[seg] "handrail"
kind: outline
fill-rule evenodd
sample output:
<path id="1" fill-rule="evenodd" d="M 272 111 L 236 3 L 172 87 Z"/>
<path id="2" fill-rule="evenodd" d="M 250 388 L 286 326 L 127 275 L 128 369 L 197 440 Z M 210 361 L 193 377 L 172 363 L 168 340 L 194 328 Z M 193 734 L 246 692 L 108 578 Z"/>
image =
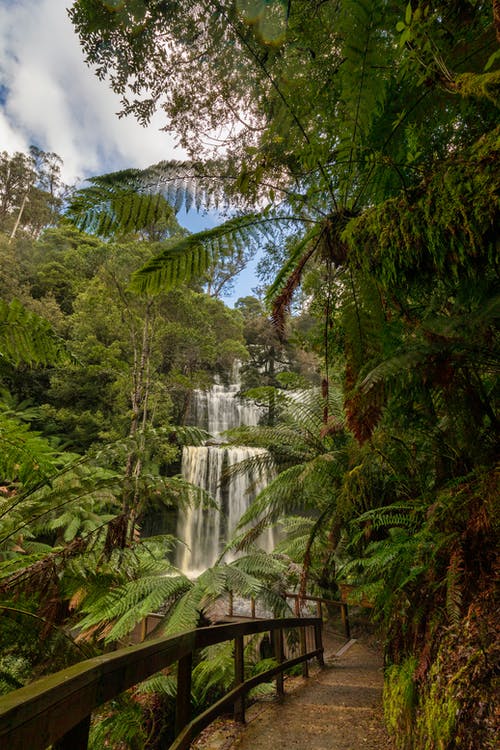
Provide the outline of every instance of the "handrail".
<path id="1" fill-rule="evenodd" d="M 320 618 L 293 618 L 243 621 L 201 628 L 169 637 L 160 638 L 86 660 L 23 687 L 0 698 L 0 746 L 15 750 L 44 750 L 52 743 L 54 750 L 86 750 L 91 714 L 94 709 L 150 676 L 178 661 L 178 684 L 176 722 L 176 738 L 171 750 L 187 748 L 194 737 L 226 706 L 233 702 L 237 718 L 244 721 L 244 696 L 251 687 L 276 675 L 282 675 L 286 668 L 315 657 L 323 664 L 322 625 Z M 190 721 L 191 667 L 193 651 L 229 640 L 235 641 L 235 688 L 220 701 L 194 720 Z M 248 680 L 244 680 L 243 667 L 243 636 L 271 631 L 275 637 L 275 651 L 279 663 L 276 667 Z M 306 653 L 305 644 L 299 657 L 285 661 L 283 655 L 283 629 L 314 627 L 315 649 Z M 277 689 L 283 690 L 278 678 Z"/>
<path id="2" fill-rule="evenodd" d="M 311 601 L 316 603 L 318 617 L 322 618 L 323 612 L 322 608 L 324 603 L 325 606 L 332 605 L 338 607 L 340 610 L 341 618 L 344 629 L 344 633 L 347 640 L 349 640 L 351 635 L 348 611 L 348 605 L 346 601 L 329 599 L 313 596 L 304 595 L 304 596 L 297 593 L 287 592 L 285 594 L 285 598 L 291 598 L 295 600 L 295 615 L 300 617 L 300 606 L 302 602 Z"/>
<path id="3" fill-rule="evenodd" d="M 323 618 L 323 604 L 327 606 L 332 605 L 340 609 L 341 618 L 344 629 L 344 633 L 347 640 L 350 640 L 351 635 L 348 611 L 348 605 L 346 601 L 329 599 L 314 596 L 304 595 L 292 592 L 286 592 L 282 595 L 285 600 L 289 598 L 295 600 L 294 607 L 294 613 L 296 617 L 301 617 L 301 604 L 307 602 L 316 602 L 317 617 Z M 234 616 L 234 610 L 233 595 L 231 591 L 229 593 L 229 616 Z M 256 617 L 255 604 L 255 597 L 250 597 L 251 616 L 252 620 Z"/>

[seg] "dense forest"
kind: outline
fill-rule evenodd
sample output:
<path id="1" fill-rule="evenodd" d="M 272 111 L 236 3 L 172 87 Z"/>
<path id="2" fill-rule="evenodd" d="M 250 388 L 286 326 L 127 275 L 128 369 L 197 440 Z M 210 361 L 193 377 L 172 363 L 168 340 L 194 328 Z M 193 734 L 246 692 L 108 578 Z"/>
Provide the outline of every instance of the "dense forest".
<path id="1" fill-rule="evenodd" d="M 370 613 L 383 639 L 385 655 L 384 711 L 388 728 L 400 750 L 494 749 L 498 730 L 495 692 L 499 653 L 495 583 L 498 578 L 498 284 L 500 9 L 497 0 L 412 0 L 407 4 L 373 0 L 187 0 L 180 2 L 77 0 L 68 10 L 88 63 L 122 98 L 123 112 L 146 124 L 157 109 L 164 110 L 166 128 L 176 133 L 190 160 L 95 176 L 77 189 L 64 184 L 62 158 L 40 150 L 0 155 L 0 690 L 5 693 L 35 678 L 120 644 L 149 611 L 163 612 L 159 633 L 174 633 L 199 624 L 216 600 L 231 590 L 284 614 L 286 586 L 336 599 L 342 582 L 373 603 Z M 175 516 L 189 505 L 213 506 L 213 497 L 187 483 L 179 471 L 182 446 L 203 444 L 210 436 L 189 420 L 193 393 L 227 381 L 239 362 L 242 399 L 251 399 L 263 409 L 260 425 L 237 428 L 225 436 L 226 442 L 266 448 L 276 476 L 250 505 L 230 546 L 240 554 L 231 564 L 222 559 L 193 581 L 175 566 Z M 176 691 L 173 676 L 160 674 L 97 716 L 91 732 L 93 747 L 161 747 Z M 197 707 L 228 683 L 230 654 L 221 649 L 195 667 L 193 690 Z M 259 286 L 230 309 L 221 300 L 246 262 L 258 253 Z M 179 210 L 217 210 L 221 224 L 193 235 L 177 223 Z M 281 532 L 274 552 L 260 549 L 259 533 L 277 525 Z"/>

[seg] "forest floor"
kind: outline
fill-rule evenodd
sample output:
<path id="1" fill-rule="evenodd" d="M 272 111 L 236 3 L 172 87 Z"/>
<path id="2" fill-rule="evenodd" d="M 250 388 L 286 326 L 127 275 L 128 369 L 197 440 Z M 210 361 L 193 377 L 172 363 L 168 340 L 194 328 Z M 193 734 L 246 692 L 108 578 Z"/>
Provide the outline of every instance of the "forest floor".
<path id="1" fill-rule="evenodd" d="M 382 691 L 383 677 L 381 656 L 370 638 L 360 638 L 347 644 L 335 634 L 327 633 L 325 639 L 325 668 L 311 667 L 309 678 L 288 676 L 285 680 L 285 697 L 280 700 L 274 697 L 258 701 L 247 709 L 245 726 L 228 719 L 219 719 L 206 729 L 192 747 L 197 750 L 389 750 L 392 745 L 384 726 L 382 712 Z"/>

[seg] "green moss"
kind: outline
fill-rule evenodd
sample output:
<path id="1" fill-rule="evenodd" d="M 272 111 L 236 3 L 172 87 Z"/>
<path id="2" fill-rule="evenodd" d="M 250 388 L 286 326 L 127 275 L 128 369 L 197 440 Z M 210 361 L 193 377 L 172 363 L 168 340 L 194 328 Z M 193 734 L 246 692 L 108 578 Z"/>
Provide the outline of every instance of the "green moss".
<path id="1" fill-rule="evenodd" d="M 447 750 L 452 747 L 455 734 L 459 705 L 453 694 L 453 686 L 444 681 L 439 662 L 430 669 L 427 681 L 427 690 L 420 700 L 414 731 L 416 748 L 426 748 L 426 750 Z"/>
<path id="2" fill-rule="evenodd" d="M 458 76 L 455 81 L 456 90 L 461 94 L 465 96 L 473 96 L 479 98 L 486 98 L 493 102 L 496 106 L 500 106 L 500 69 L 496 71 L 478 74 L 472 73 L 465 73 Z"/>
<path id="3" fill-rule="evenodd" d="M 414 677 L 417 665 L 417 661 L 413 656 L 400 663 L 390 666 L 386 672 L 383 696 L 384 714 L 387 727 L 394 740 L 398 750 L 412 750 L 413 746 L 412 737 L 417 697 L 417 691 Z"/>

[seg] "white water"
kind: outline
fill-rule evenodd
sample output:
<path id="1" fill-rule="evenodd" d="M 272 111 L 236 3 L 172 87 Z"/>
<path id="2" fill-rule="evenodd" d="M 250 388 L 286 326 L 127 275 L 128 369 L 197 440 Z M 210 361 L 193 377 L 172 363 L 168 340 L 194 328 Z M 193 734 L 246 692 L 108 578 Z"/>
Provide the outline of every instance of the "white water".
<path id="1" fill-rule="evenodd" d="M 232 384 L 228 386 L 220 385 L 214 385 L 207 391 L 195 390 L 190 411 L 190 419 L 191 423 L 207 431 L 216 438 L 223 432 L 229 429 L 243 425 L 250 426 L 257 426 L 263 410 L 251 402 L 238 399 L 237 395 L 240 389 L 239 384 Z"/>
<path id="2" fill-rule="evenodd" d="M 182 459 L 182 474 L 186 480 L 206 490 L 216 501 L 220 510 L 191 507 L 178 515 L 177 535 L 184 543 L 179 550 L 176 564 L 189 576 L 195 576 L 214 564 L 224 548 L 227 540 L 231 538 L 242 515 L 256 496 L 268 483 L 272 477 L 273 471 L 264 449 L 247 447 L 232 447 L 221 445 L 209 445 L 201 447 L 184 447 Z M 215 385 L 208 391 L 195 391 L 191 412 L 191 422 L 208 431 L 217 438 L 225 430 L 242 425 L 257 425 L 262 411 L 255 404 L 241 402 L 237 397 L 240 385 L 234 384 L 229 386 Z M 245 473 L 237 473 L 229 477 L 225 476 L 228 468 L 246 460 L 253 461 Z M 261 546 L 267 550 L 273 549 L 273 534 L 269 532 L 262 537 Z M 234 553 L 226 553 L 224 560 L 228 562 L 236 558 Z"/>

